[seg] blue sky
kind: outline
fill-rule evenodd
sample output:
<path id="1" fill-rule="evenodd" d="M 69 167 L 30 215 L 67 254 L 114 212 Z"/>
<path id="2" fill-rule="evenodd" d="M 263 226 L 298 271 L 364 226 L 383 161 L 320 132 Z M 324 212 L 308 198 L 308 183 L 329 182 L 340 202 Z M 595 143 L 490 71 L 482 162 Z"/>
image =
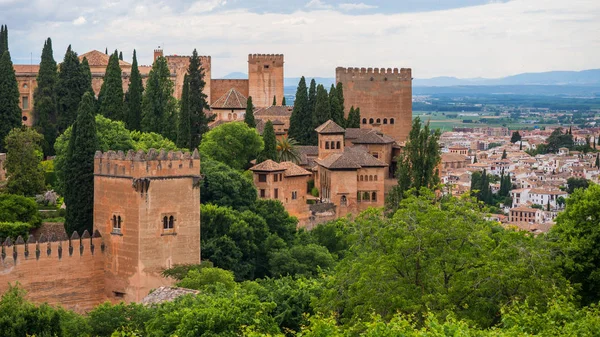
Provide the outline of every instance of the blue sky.
<path id="1" fill-rule="evenodd" d="M 286 76 L 293 77 L 302 75 L 332 77 L 336 66 L 367 67 L 411 67 L 416 78 L 427 78 L 437 76 L 476 77 L 499 77 L 524 72 L 600 68 L 600 6 L 597 0 L 406 0 L 388 1 L 354 0 L 290 0 L 286 1 L 248 0 L 61 0 L 0 0 L 0 23 L 9 24 L 11 52 L 15 63 L 28 64 L 32 58 L 37 63 L 45 37 L 52 37 L 56 59 L 61 60 L 68 43 L 80 53 L 95 49 L 123 50 L 126 60 L 136 48 L 141 63 L 150 64 L 154 47 L 163 46 L 166 54 L 188 55 L 196 47 L 201 55 L 212 55 L 213 74 L 215 78 L 235 71 L 246 72 L 248 53 L 283 53 L 286 61 Z"/>

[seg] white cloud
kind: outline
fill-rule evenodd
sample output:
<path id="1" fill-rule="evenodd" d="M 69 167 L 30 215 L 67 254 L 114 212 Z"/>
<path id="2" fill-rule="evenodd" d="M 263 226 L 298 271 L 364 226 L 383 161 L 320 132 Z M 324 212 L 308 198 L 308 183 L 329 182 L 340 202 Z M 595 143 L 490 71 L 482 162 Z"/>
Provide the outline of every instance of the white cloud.
<path id="1" fill-rule="evenodd" d="M 364 3 L 341 3 L 343 4 L 339 4 L 339 8 L 340 8 L 344 10 L 354 10 L 371 9 L 378 8 L 378 6 L 372 5 L 368 5 Z"/>
<path id="2" fill-rule="evenodd" d="M 73 20 L 72 24 L 77 26 L 85 24 L 87 21 L 85 17 L 81 16 L 80 15 L 77 19 Z"/>
<path id="3" fill-rule="evenodd" d="M 188 12 L 192 14 L 196 14 L 210 12 L 217 8 L 225 5 L 227 1 L 223 0 L 200 0 L 193 3 L 188 10 Z"/>
<path id="4" fill-rule="evenodd" d="M 304 6 L 308 8 L 319 9 L 328 9 L 332 8 L 332 6 L 323 2 L 324 1 L 318 0 L 311 0 Z"/>

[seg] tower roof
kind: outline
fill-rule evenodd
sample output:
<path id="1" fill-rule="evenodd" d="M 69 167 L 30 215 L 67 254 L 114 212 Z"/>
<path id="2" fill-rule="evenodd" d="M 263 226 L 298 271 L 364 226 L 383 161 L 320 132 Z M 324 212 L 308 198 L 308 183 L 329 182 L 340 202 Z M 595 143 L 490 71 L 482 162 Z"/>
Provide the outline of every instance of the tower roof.
<path id="1" fill-rule="evenodd" d="M 345 148 L 344 153 L 333 153 L 323 159 L 315 159 L 316 163 L 328 169 L 359 169 L 363 167 L 384 167 L 388 165 L 374 157 L 362 148 Z"/>
<path id="2" fill-rule="evenodd" d="M 328 121 L 324 123 L 315 129 L 316 132 L 320 134 L 336 134 L 345 133 L 345 129 L 340 126 L 332 120 L 328 120 Z"/>
<path id="3" fill-rule="evenodd" d="M 247 105 L 247 98 L 237 90 L 235 88 L 231 88 L 230 90 L 214 102 L 211 106 L 212 108 L 223 109 L 246 109 Z"/>
<path id="4" fill-rule="evenodd" d="M 269 172 L 278 171 L 283 171 L 287 168 L 281 166 L 281 165 L 276 162 L 272 160 L 268 159 L 268 160 L 262 162 L 250 168 L 249 170 L 254 171 L 265 171 Z"/>
<path id="5" fill-rule="evenodd" d="M 107 66 L 109 62 L 109 58 L 111 54 L 106 54 L 97 50 L 93 50 L 78 56 L 81 62 L 85 56 L 90 67 L 97 66 Z M 119 66 L 131 66 L 131 64 L 121 60 L 119 60 Z"/>

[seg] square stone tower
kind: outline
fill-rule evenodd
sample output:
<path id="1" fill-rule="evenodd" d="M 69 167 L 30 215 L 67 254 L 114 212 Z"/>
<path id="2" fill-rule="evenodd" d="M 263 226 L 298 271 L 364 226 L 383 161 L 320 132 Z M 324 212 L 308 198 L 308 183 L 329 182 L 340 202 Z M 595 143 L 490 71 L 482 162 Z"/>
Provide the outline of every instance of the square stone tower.
<path id="1" fill-rule="evenodd" d="M 126 155 L 122 152 L 97 152 L 95 158 L 94 181 L 94 229 L 100 232 L 106 243 L 106 252 L 104 274 L 105 290 L 106 297 L 113 301 L 139 302 L 153 289 L 173 282 L 161 276 L 163 270 L 177 264 L 200 264 L 200 159 L 196 149 L 193 154 L 177 152 L 168 152 L 151 149 L 146 153 L 129 151 Z"/>
<path id="2" fill-rule="evenodd" d="M 248 57 L 248 68 L 249 96 L 251 96 L 255 107 L 268 107 L 272 105 L 274 96 L 276 99 L 277 105 L 281 105 L 284 93 L 284 56 L 281 54 L 250 54 Z"/>

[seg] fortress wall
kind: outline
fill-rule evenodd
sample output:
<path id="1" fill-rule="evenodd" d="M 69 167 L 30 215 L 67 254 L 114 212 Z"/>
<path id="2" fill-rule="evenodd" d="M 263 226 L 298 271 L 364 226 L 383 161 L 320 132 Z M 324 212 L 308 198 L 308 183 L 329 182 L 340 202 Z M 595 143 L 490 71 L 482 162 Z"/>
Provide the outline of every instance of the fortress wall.
<path id="1" fill-rule="evenodd" d="M 172 75 L 175 74 L 174 83 L 174 97 L 181 99 L 184 77 L 188 70 L 190 56 L 166 56 L 167 62 Z M 202 70 L 203 70 L 205 83 L 204 92 L 207 96 L 207 102 L 211 101 L 211 56 L 199 56 Z"/>
<path id="2" fill-rule="evenodd" d="M 336 82 L 343 83 L 346 114 L 346 116 L 351 106 L 360 107 L 361 117 L 361 128 L 376 128 L 398 141 L 406 141 L 411 128 L 412 120 L 412 78 L 411 69 L 404 68 L 400 69 L 396 68 L 349 68 L 337 67 L 336 72 Z M 379 118 L 382 123 L 378 125 L 368 123 L 371 117 L 375 121 Z M 383 118 L 389 120 L 394 117 L 394 124 L 383 124 Z M 362 123 L 363 117 L 367 120 L 367 124 Z"/>
<path id="3" fill-rule="evenodd" d="M 211 81 L 211 97 L 212 101 L 208 102 L 211 104 L 213 103 L 226 93 L 232 88 L 236 89 L 238 91 L 247 98 L 249 95 L 249 81 L 246 79 L 216 79 Z"/>
<path id="4" fill-rule="evenodd" d="M 19 236 L 15 245 L 7 239 L 2 247 L 2 253 L 0 257 L 0 293 L 7 291 L 10 284 L 20 283 L 21 287 L 27 291 L 27 298 L 36 303 L 42 303 L 46 302 L 52 305 L 60 304 L 64 307 L 81 313 L 90 310 L 95 306 L 107 300 L 103 293 L 104 283 L 104 246 L 103 239 L 97 232 L 92 239 L 86 231 L 81 238 L 75 233 L 71 239 L 64 238 L 47 241 L 42 235 L 37 243 L 31 235 L 26 244 Z"/>
<path id="5" fill-rule="evenodd" d="M 284 56 L 281 54 L 250 54 L 248 57 L 248 70 L 249 94 L 253 99 L 253 103 L 255 107 L 268 107 L 272 105 L 273 97 L 276 96 L 277 105 L 280 105 L 284 94 Z"/>

